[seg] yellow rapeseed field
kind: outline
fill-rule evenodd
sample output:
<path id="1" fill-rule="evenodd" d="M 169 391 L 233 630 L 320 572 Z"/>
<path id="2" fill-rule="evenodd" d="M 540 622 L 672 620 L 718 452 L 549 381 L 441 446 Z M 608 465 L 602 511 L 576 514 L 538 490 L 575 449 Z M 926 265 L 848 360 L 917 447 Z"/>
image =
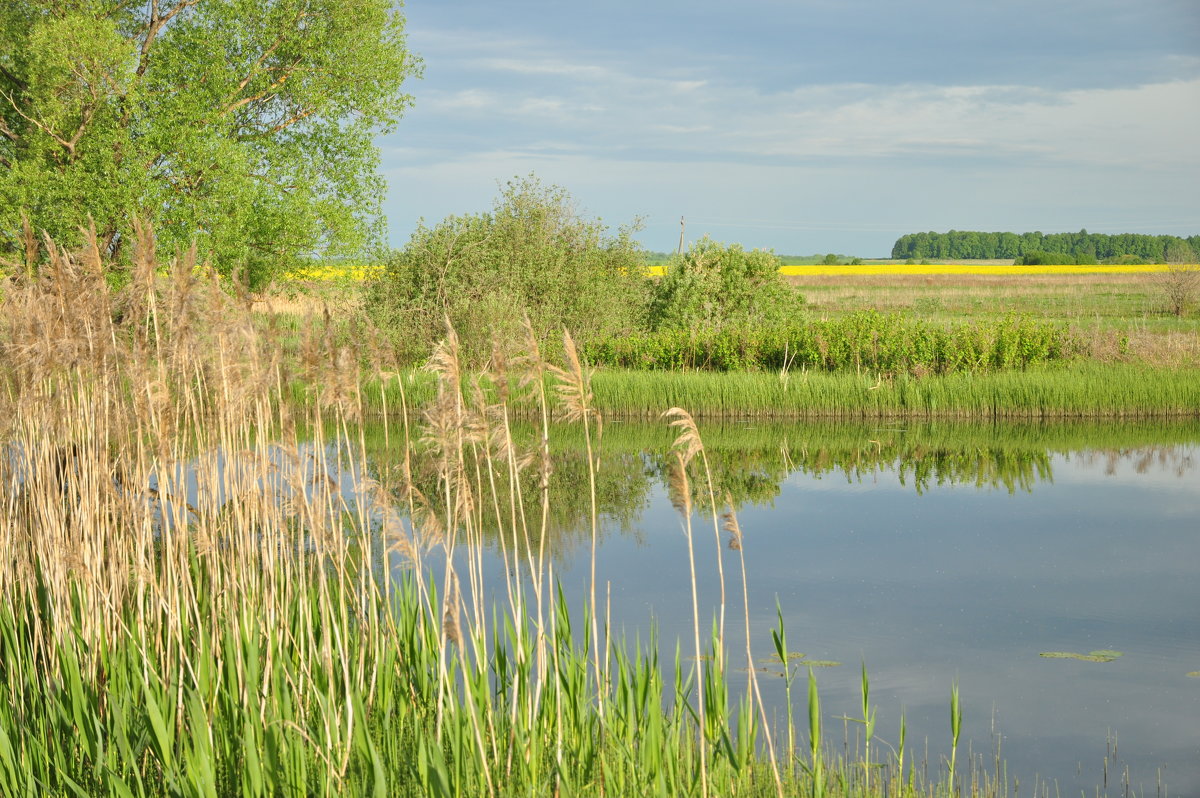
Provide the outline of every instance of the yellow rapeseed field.
<path id="1" fill-rule="evenodd" d="M 1040 275 L 1149 273 L 1166 271 L 1169 267 L 1165 265 L 1013 265 L 936 264 L 922 265 L 900 263 L 896 264 L 828 265 L 821 264 L 807 265 L 786 265 L 779 268 L 782 275 L 792 277 L 819 276 L 865 276 L 958 275 Z M 663 276 L 666 267 L 660 265 L 648 266 L 648 272 L 653 276 Z"/>
<path id="2" fill-rule="evenodd" d="M 822 265 L 788 265 L 781 267 L 780 273 L 786 276 L 923 275 L 1004 275 L 1148 273 L 1166 271 L 1169 267 L 1165 265 L 1010 265 L 934 264 L 929 265 L 901 264 Z"/>
<path id="3" fill-rule="evenodd" d="M 779 268 L 782 275 L 792 277 L 817 276 L 999 275 L 1132 274 L 1162 272 L 1171 267 L 1164 265 L 1014 265 L 934 264 L 922 265 L 899 263 L 892 264 L 830 265 L 786 265 Z M 287 273 L 290 280 L 327 281 L 345 279 L 360 281 L 380 273 L 383 267 L 376 265 L 351 265 L 347 266 L 320 266 L 297 269 Z M 666 270 L 664 265 L 649 265 L 646 269 L 651 276 L 662 276 Z"/>
<path id="4" fill-rule="evenodd" d="M 375 276 L 382 272 L 383 267 L 378 265 L 355 265 L 333 266 L 326 265 L 296 269 L 287 273 L 287 279 L 309 281 L 355 280 L 360 281 L 372 276 Z"/>

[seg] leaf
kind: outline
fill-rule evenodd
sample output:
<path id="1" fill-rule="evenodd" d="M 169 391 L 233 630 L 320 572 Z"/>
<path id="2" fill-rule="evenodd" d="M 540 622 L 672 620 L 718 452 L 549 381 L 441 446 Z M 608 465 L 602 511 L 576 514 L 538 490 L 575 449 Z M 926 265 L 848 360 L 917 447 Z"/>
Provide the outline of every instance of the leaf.
<path id="1" fill-rule="evenodd" d="M 172 736 L 165 721 L 158 702 L 148 680 L 144 680 L 142 684 L 145 701 L 145 707 L 153 735 L 157 755 L 164 770 L 168 772 L 172 772 L 172 757 L 174 750 Z"/>

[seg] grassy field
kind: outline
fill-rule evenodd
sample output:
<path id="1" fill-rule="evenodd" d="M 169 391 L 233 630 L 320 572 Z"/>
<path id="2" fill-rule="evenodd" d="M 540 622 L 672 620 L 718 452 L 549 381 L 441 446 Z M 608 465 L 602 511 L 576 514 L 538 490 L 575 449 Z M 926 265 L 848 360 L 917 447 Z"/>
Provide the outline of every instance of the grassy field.
<path id="1" fill-rule="evenodd" d="M 803 293 L 814 314 L 821 316 L 837 316 L 870 308 L 950 323 L 993 317 L 1010 311 L 1068 326 L 1089 339 L 1095 358 L 1108 361 L 1136 361 L 1169 366 L 1200 366 L 1200 313 L 1196 308 L 1181 318 L 1167 313 L 1159 272 L 1097 272 L 1095 267 L 1030 267 L 1035 268 L 1091 268 L 1089 273 L 1010 275 L 972 273 L 843 275 L 815 275 L 788 277 L 789 282 Z M 1103 267 L 1117 269 L 1153 269 L 1162 267 Z"/>

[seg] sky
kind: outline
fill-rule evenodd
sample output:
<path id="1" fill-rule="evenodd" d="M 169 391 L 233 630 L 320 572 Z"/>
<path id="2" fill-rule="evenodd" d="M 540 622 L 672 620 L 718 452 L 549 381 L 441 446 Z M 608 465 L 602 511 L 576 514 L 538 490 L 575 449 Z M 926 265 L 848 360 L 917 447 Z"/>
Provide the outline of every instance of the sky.
<path id="1" fill-rule="evenodd" d="M 406 85 L 415 103 L 389 134 L 379 138 L 390 244 L 403 247 L 419 221 L 489 210 L 505 181 L 530 175 L 568 190 L 582 213 L 616 227 L 640 222 L 639 240 L 650 250 L 675 250 L 683 216 L 689 243 L 703 236 L 787 254 L 828 253 L 887 258 L 897 237 L 907 232 L 956 230 L 1200 234 L 1200 2 L 1193 0 L 672 0 L 410 0 L 404 7 L 409 48 L 424 60 L 424 77 Z"/>

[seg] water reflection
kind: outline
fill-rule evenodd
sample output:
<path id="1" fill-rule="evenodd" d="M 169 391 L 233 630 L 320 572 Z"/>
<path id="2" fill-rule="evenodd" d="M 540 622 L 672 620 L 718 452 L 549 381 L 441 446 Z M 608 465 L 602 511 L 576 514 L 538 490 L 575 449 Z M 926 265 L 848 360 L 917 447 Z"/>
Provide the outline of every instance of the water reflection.
<path id="1" fill-rule="evenodd" d="M 1110 767 L 1109 794 L 1122 794 L 1124 767 L 1137 792 L 1157 790 L 1160 771 L 1165 795 L 1200 795 L 1200 743 L 1193 719 L 1200 714 L 1200 692 L 1190 674 L 1200 665 L 1200 582 L 1194 575 L 1200 556 L 1200 476 L 1196 469 L 1200 422 L 1163 424 L 701 424 L 718 499 L 729 496 L 745 531 L 750 626 L 756 667 L 772 668 L 770 634 L 778 601 L 795 648 L 811 661 L 848 663 L 820 670 L 822 698 L 829 719 L 858 713 L 859 661 L 869 664 L 880 740 L 893 743 L 903 711 L 911 744 L 946 750 L 949 687 L 959 682 L 967 711 L 964 737 L 978 754 L 1000 741 L 1002 756 L 1028 793 L 1035 773 L 1054 780 L 1050 794 L 1092 793 Z M 645 640 L 653 623 L 667 652 L 690 631 L 686 545 L 665 488 L 672 431 L 663 424 L 608 424 L 597 447 L 601 542 L 597 566 L 614 628 Z M 575 427 L 554 430 L 553 514 L 545 543 L 563 565 L 557 572 L 571 606 L 580 606 L 587 595 L 588 476 L 583 438 Z M 714 559 L 735 556 L 708 531 L 699 552 L 701 606 L 715 607 L 722 593 Z M 727 640 L 743 635 L 739 594 L 729 607 Z M 373 469 L 383 476 L 394 453 L 369 442 Z M 531 512 L 536 509 L 538 476 L 531 470 L 520 487 Z M 766 700 L 782 707 L 782 679 L 768 681 Z M 697 481 L 692 502 L 701 513 L 708 491 Z M 528 429 L 518 445 L 532 447 L 538 436 Z M 1044 658 L 1046 651 L 1081 655 Z"/>
<path id="2" fill-rule="evenodd" d="M 966 486 L 1015 494 L 1053 483 L 1065 467 L 1096 466 L 1111 476 L 1124 469 L 1164 479 L 1184 480 L 1195 477 L 1195 459 L 1187 445 L 1200 440 L 1200 421 L 1113 424 L 1074 422 L 1004 424 L 930 423 L 926 424 L 770 423 L 713 423 L 700 425 L 718 502 L 738 508 L 774 506 L 787 480 L 801 477 L 868 486 L 886 477 L 921 496 L 940 486 Z M 598 444 L 597 498 L 602 536 L 621 535 L 640 541 L 645 534 L 640 520 L 654 493 L 665 490 L 674 432 L 664 423 L 609 423 Z M 551 482 L 549 540 L 531 541 L 564 558 L 591 540 L 585 443 L 578 427 L 552 427 L 553 475 Z M 381 430 L 368 428 L 364 433 L 372 471 L 384 476 L 397 467 L 398 447 L 386 446 Z M 520 491 L 530 517 L 540 512 L 539 473 L 535 467 L 522 472 Z M 417 467 L 414 477 L 426 496 L 436 496 L 436 475 L 431 466 Z M 517 427 L 517 448 L 533 452 L 541 432 Z M 692 480 L 693 505 L 702 508 L 708 505 L 708 488 L 702 481 Z M 513 487 L 498 473 L 500 495 L 507 495 Z"/>

